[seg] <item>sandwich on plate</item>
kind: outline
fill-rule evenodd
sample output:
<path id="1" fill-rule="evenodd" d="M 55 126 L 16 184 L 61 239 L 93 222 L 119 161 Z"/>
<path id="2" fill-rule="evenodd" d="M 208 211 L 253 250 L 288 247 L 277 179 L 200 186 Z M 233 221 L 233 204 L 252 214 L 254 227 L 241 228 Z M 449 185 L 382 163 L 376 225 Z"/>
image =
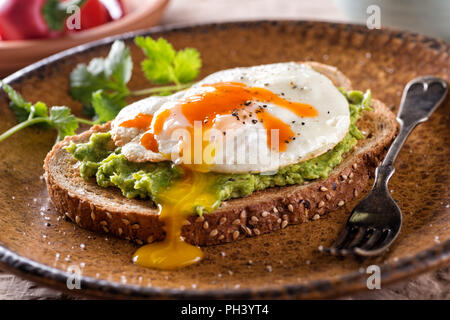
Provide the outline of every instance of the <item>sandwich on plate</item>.
<path id="1" fill-rule="evenodd" d="M 396 134 L 397 126 L 394 114 L 382 103 L 372 98 L 370 92 L 353 91 L 350 81 L 334 67 L 314 62 L 287 62 L 223 70 L 210 75 L 187 89 L 168 96 L 152 96 L 124 107 L 113 121 L 93 127 L 80 135 L 68 137 L 56 144 L 46 158 L 44 166 L 50 199 L 59 210 L 81 227 L 131 240 L 141 245 L 133 257 L 134 262 L 143 266 L 164 269 L 183 267 L 200 261 L 203 255 L 200 246 L 221 244 L 259 235 L 320 218 L 324 214 L 338 209 L 360 194 Z"/>

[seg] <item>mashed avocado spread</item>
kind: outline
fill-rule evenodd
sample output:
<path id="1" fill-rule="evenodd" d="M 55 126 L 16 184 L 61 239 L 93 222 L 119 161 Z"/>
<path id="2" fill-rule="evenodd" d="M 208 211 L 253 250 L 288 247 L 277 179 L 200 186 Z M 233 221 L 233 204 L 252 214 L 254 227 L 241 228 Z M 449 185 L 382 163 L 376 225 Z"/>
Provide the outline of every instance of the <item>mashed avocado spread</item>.
<path id="1" fill-rule="evenodd" d="M 118 187 L 126 198 L 149 198 L 156 202 L 168 187 L 184 176 L 185 171 L 182 167 L 174 165 L 168 161 L 153 163 L 136 163 L 128 161 L 122 153 L 120 148 L 116 148 L 109 133 L 93 133 L 88 143 L 72 144 L 66 148 L 80 163 L 80 173 L 84 180 L 95 177 L 98 185 L 102 187 Z M 239 174 L 223 174 L 210 172 L 205 174 L 210 182 L 210 189 L 217 200 L 216 206 L 227 199 L 247 196 L 253 192 L 271 187 L 298 184 L 311 180 L 327 177 L 332 170 L 343 161 L 343 155 L 349 151 L 357 144 L 357 140 L 365 138 L 355 124 L 363 110 L 370 110 L 370 90 L 364 94 L 360 91 L 345 91 L 340 89 L 349 102 L 351 123 L 348 132 L 342 141 L 329 151 L 315 158 L 295 164 L 280 168 L 275 175 L 265 175 L 257 173 Z M 201 214 L 210 210 L 199 205 L 192 208 L 193 212 Z"/>

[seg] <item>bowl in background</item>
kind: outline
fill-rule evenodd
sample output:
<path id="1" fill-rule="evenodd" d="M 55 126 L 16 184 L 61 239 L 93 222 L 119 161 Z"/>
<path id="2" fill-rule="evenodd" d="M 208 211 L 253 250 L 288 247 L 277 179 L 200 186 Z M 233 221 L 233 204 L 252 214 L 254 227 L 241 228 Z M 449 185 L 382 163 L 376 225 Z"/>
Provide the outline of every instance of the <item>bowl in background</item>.
<path id="1" fill-rule="evenodd" d="M 334 0 L 336 4 L 344 14 L 354 22 L 365 24 L 370 14 L 366 12 L 369 5 L 376 5 L 380 7 L 381 11 L 381 26 L 411 31 L 442 39 L 446 41 L 450 41 L 450 1 L 446 0 L 346 0 Z"/>
<path id="2" fill-rule="evenodd" d="M 160 20 L 169 0 L 124 0 L 123 2 L 127 14 L 120 19 L 97 27 L 79 32 L 68 34 L 62 37 L 49 39 L 17 40 L 9 41 L 0 41 L 0 77 L 2 78 L 15 71 L 45 57 L 68 48 L 113 35 L 150 27 L 156 25 Z"/>

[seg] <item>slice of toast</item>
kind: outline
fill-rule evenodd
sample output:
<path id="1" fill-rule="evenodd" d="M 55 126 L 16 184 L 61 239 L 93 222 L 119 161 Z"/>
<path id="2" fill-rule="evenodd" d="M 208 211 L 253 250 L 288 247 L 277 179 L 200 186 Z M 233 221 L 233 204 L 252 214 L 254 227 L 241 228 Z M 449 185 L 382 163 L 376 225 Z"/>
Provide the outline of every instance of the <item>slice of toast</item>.
<path id="1" fill-rule="evenodd" d="M 198 245 L 211 245 L 228 242 L 273 231 L 310 220 L 316 220 L 322 215 L 337 209 L 360 194 L 384 155 L 396 134 L 398 126 L 394 115 L 382 102 L 372 99 L 373 112 L 364 112 L 357 124 L 361 131 L 366 133 L 366 139 L 359 141 L 356 147 L 345 155 L 344 161 L 332 171 L 326 180 L 316 180 L 300 185 L 270 188 L 256 192 L 246 197 L 226 201 L 214 212 L 205 214 L 201 217 L 194 215 L 189 218 L 182 230 L 182 235 L 187 242 Z M 110 123 L 100 126 L 95 126 L 80 135 L 68 137 L 56 144 L 45 159 L 44 168 L 49 196 L 56 208 L 81 227 L 100 232 L 112 234 L 141 244 L 164 239 L 163 223 L 158 219 L 158 211 L 151 200 L 126 199 L 117 188 L 100 188 L 94 179 L 86 181 L 81 178 L 78 168 L 78 161 L 63 148 L 73 142 L 78 143 L 87 142 L 93 133 L 110 131 Z M 352 84 L 340 71 L 333 67 L 315 62 L 308 62 L 309 65 L 332 80 L 334 85 L 350 89 Z"/>

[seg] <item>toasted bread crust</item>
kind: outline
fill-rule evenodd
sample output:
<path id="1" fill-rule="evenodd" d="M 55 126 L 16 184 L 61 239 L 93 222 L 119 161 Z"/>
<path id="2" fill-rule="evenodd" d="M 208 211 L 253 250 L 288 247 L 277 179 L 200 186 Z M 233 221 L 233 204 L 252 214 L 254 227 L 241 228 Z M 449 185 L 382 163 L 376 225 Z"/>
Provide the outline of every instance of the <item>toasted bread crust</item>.
<path id="1" fill-rule="evenodd" d="M 281 229 L 290 225 L 318 219 L 323 215 L 339 208 L 362 192 L 396 134 L 398 125 L 392 112 L 380 101 L 372 100 L 373 112 L 365 112 L 357 125 L 367 133 L 367 139 L 360 141 L 354 149 L 347 154 L 343 162 L 333 170 L 326 180 L 318 180 L 302 185 L 269 188 L 265 190 L 256 192 L 247 197 L 225 201 L 218 209 L 201 217 L 191 215 L 182 230 L 182 235 L 187 242 L 199 245 L 212 245 L 224 243 Z M 141 244 L 160 240 L 164 238 L 163 224 L 158 218 L 158 213 L 153 203 L 147 200 L 126 199 L 116 188 L 100 188 L 93 179 L 85 181 L 81 178 L 74 158 L 62 148 L 73 142 L 86 142 L 93 133 L 109 131 L 110 123 L 102 126 L 95 126 L 80 135 L 69 137 L 55 145 L 45 160 L 44 167 L 48 191 L 51 200 L 58 210 L 80 226 L 94 231 L 112 234 Z M 343 74 L 333 67 L 315 63 L 309 63 L 313 68 L 329 77 L 338 86 L 350 88 L 350 81 Z"/>

